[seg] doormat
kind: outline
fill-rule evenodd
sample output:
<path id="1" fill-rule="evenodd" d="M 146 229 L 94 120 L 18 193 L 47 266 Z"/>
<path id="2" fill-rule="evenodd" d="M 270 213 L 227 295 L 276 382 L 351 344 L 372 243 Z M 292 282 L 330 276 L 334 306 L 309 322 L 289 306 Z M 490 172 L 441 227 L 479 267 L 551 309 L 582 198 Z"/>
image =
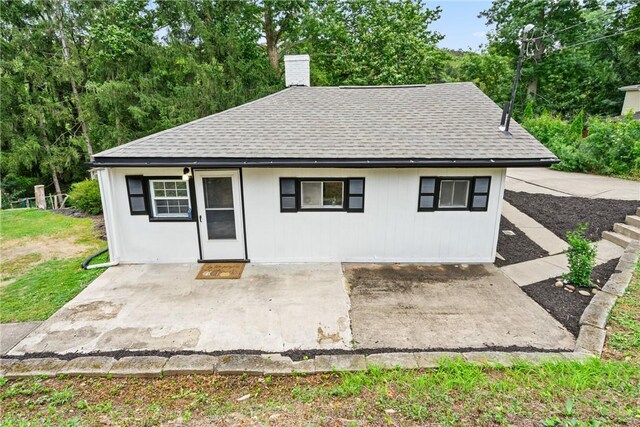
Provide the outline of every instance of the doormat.
<path id="1" fill-rule="evenodd" d="M 243 263 L 204 263 L 195 279 L 237 279 L 241 278 L 245 264 Z"/>

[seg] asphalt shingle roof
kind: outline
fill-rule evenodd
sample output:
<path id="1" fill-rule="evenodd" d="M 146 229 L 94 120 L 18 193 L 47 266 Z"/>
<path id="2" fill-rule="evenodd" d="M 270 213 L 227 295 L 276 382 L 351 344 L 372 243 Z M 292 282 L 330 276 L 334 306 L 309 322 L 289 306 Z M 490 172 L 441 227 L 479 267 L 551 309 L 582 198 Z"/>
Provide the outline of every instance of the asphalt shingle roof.
<path id="1" fill-rule="evenodd" d="M 502 110 L 472 83 L 448 83 L 443 84 L 385 87 L 291 87 L 269 96 L 96 154 L 96 163 L 122 158 L 135 159 L 147 158 L 250 159 L 481 159 L 555 159 L 554 155 L 520 126 L 512 120 L 509 136 L 498 130 Z"/>

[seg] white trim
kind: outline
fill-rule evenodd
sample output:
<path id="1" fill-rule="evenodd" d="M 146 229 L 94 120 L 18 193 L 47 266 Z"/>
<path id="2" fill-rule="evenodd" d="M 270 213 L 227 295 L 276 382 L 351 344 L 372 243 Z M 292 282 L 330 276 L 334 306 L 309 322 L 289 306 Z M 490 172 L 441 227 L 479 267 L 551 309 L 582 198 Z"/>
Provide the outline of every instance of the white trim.
<path id="1" fill-rule="evenodd" d="M 190 215 L 189 211 L 192 211 L 191 200 L 190 196 L 189 183 L 181 179 L 149 179 L 149 189 L 151 196 L 153 215 L 153 217 L 160 218 L 189 218 Z M 186 196 L 168 196 L 156 197 L 153 183 L 160 182 L 164 183 L 169 182 L 177 182 L 185 184 L 187 195 Z M 184 200 L 186 199 L 188 203 L 188 212 L 184 213 L 158 213 L 156 200 Z M 166 188 L 164 188 L 165 193 L 166 195 Z"/>

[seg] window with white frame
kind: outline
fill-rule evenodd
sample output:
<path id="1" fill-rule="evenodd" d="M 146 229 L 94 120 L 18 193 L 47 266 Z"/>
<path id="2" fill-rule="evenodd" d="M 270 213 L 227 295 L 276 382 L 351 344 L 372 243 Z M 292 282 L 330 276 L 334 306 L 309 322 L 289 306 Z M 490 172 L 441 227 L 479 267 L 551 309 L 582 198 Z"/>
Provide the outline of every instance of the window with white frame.
<path id="1" fill-rule="evenodd" d="M 343 208 L 344 181 L 301 181 L 301 203 L 300 205 L 301 209 L 339 209 Z"/>
<path id="2" fill-rule="evenodd" d="M 149 181 L 153 213 L 153 217 L 166 218 L 191 218 L 191 213 L 190 195 L 187 181 L 175 179 L 154 179 Z"/>

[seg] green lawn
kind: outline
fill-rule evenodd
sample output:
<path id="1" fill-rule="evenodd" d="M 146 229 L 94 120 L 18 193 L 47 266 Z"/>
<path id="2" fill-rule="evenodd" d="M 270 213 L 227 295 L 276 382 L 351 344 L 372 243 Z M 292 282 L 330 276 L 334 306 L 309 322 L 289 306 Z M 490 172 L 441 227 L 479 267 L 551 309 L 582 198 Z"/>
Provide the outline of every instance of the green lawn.
<path id="1" fill-rule="evenodd" d="M 0 210 L 0 246 L 4 259 L 11 256 L 11 247 L 29 248 L 25 254 L 2 262 L 2 270 L 3 282 L 0 282 L 0 323 L 15 322 L 46 319 L 76 295 L 101 273 L 103 269 L 83 270 L 80 265 L 87 256 L 106 246 L 106 242 L 99 240 L 90 218 L 76 218 L 39 210 Z M 64 238 L 66 245 L 77 245 L 78 250 L 75 256 L 67 258 L 54 257 L 46 260 L 40 252 L 44 242 L 55 243 Z M 107 261 L 107 255 L 101 257 L 102 262 Z"/>

